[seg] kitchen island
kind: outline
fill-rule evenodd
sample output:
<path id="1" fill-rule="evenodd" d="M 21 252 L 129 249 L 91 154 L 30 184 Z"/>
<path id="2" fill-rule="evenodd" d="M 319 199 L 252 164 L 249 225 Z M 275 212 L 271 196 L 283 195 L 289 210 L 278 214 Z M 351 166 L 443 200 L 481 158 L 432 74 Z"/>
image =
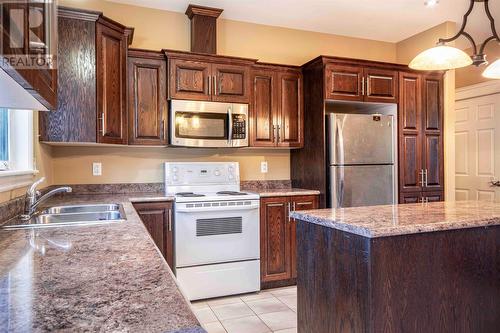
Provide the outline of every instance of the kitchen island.
<path id="1" fill-rule="evenodd" d="M 497 332 L 500 325 L 500 204 L 472 201 L 462 202 L 446 202 L 303 211 L 290 214 L 298 221 L 297 237 L 298 247 L 298 333 L 323 332 Z"/>

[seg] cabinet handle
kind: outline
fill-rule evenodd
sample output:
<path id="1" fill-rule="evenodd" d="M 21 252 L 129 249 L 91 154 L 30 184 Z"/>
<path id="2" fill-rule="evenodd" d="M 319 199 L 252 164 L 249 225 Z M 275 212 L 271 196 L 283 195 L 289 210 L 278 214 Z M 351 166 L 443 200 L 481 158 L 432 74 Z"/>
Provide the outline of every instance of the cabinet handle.
<path id="1" fill-rule="evenodd" d="M 363 75 L 362 80 L 362 91 L 361 95 L 364 96 L 365 94 L 365 78 Z"/>
<path id="2" fill-rule="evenodd" d="M 428 187 L 428 171 L 426 168 L 424 173 L 425 177 L 424 179 L 425 181 L 425 187 Z"/>
<path id="3" fill-rule="evenodd" d="M 104 112 L 101 116 L 101 127 L 100 131 L 102 134 L 103 137 L 105 134 L 105 125 Z"/>
<path id="4" fill-rule="evenodd" d="M 163 120 L 162 119 L 160 126 L 160 139 L 163 140 L 165 135 L 165 130 L 164 125 L 165 121 Z"/>
<path id="5" fill-rule="evenodd" d="M 212 94 L 211 83 L 211 76 L 209 76 L 207 77 L 208 87 L 208 95 L 211 95 Z"/>
<path id="6" fill-rule="evenodd" d="M 277 138 L 276 142 L 279 143 L 280 141 L 280 125 L 277 125 L 276 128 L 276 138 Z"/>
<path id="7" fill-rule="evenodd" d="M 273 144 L 275 141 L 276 137 L 275 135 L 276 127 L 274 124 L 272 127 L 272 137 L 271 137 Z"/>
<path id="8" fill-rule="evenodd" d="M 217 86 L 217 82 L 216 75 L 213 76 L 214 90 L 214 95 L 218 95 Z"/>
<path id="9" fill-rule="evenodd" d="M 291 204 L 289 201 L 288 206 L 288 222 L 291 223 L 291 216 L 290 218 L 291 210 Z"/>
<path id="10" fill-rule="evenodd" d="M 267 204 L 268 207 L 281 207 L 285 204 L 281 203 L 277 203 L 273 204 Z"/>
<path id="11" fill-rule="evenodd" d="M 424 171 L 422 168 L 419 174 L 420 174 L 420 183 L 423 188 L 424 186 Z"/>
<path id="12" fill-rule="evenodd" d="M 312 202 L 300 202 L 296 203 L 296 205 L 300 206 L 307 205 L 311 205 L 314 203 Z M 293 204 L 295 205 L 295 203 Z"/>
<path id="13" fill-rule="evenodd" d="M 172 230 L 172 211 L 170 208 L 168 211 L 168 231 L 171 232 Z"/>
<path id="14" fill-rule="evenodd" d="M 370 80 L 368 76 L 366 79 L 367 90 L 366 88 L 366 95 L 369 96 L 370 94 Z"/>

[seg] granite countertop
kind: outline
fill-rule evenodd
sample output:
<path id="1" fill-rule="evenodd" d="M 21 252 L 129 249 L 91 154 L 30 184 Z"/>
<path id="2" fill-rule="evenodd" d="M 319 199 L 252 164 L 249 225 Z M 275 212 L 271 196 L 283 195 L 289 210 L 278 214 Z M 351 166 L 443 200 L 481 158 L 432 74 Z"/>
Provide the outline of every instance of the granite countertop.
<path id="1" fill-rule="evenodd" d="M 311 190 L 296 188 L 247 188 L 243 190 L 259 194 L 259 196 L 263 198 L 266 197 L 289 196 L 313 195 L 318 195 L 321 193 L 316 190 Z"/>
<path id="2" fill-rule="evenodd" d="M 291 217 L 304 221 L 328 227 L 370 238 L 371 238 L 458 229 L 493 226 L 500 225 L 500 203 L 476 201 L 463 201 L 453 202 L 443 202 L 363 207 L 301 211 L 292 212 Z"/>
<path id="3" fill-rule="evenodd" d="M 188 302 L 180 290 L 170 269 L 133 208 L 131 201 L 172 200 L 160 193 L 137 193 L 103 195 L 70 195 L 48 201 L 46 205 L 90 203 L 122 203 L 127 217 L 127 222 L 92 226 L 78 226 L 0 231 L 0 331 L 19 332 L 46 332 L 50 331 L 87 332 L 97 331 L 112 332 L 173 332 L 192 333 L 205 332 L 192 311 Z"/>

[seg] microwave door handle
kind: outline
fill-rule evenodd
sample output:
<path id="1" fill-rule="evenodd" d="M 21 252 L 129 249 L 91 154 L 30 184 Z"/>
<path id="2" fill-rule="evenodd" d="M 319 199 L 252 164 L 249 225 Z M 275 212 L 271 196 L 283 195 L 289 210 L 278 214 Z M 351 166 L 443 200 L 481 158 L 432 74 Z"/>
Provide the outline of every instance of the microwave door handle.
<path id="1" fill-rule="evenodd" d="M 232 110 L 230 106 L 227 111 L 228 117 L 228 125 L 229 123 L 228 129 L 229 127 L 228 136 L 228 146 L 231 147 L 232 147 L 232 141 L 233 127 Z"/>

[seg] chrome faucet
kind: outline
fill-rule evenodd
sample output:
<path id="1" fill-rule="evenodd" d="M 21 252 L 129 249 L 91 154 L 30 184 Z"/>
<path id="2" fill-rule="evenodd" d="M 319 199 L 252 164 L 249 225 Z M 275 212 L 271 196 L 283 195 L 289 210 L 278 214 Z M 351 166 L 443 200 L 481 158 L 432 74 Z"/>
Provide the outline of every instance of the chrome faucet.
<path id="1" fill-rule="evenodd" d="M 72 187 L 60 187 L 52 190 L 41 196 L 41 192 L 36 190 L 39 184 L 45 181 L 45 177 L 43 177 L 33 183 L 27 190 L 25 200 L 25 206 L 24 213 L 21 217 L 21 219 L 26 220 L 30 219 L 35 212 L 36 208 L 42 203 L 48 199 L 56 194 L 65 192 L 68 193 L 72 192 Z"/>

